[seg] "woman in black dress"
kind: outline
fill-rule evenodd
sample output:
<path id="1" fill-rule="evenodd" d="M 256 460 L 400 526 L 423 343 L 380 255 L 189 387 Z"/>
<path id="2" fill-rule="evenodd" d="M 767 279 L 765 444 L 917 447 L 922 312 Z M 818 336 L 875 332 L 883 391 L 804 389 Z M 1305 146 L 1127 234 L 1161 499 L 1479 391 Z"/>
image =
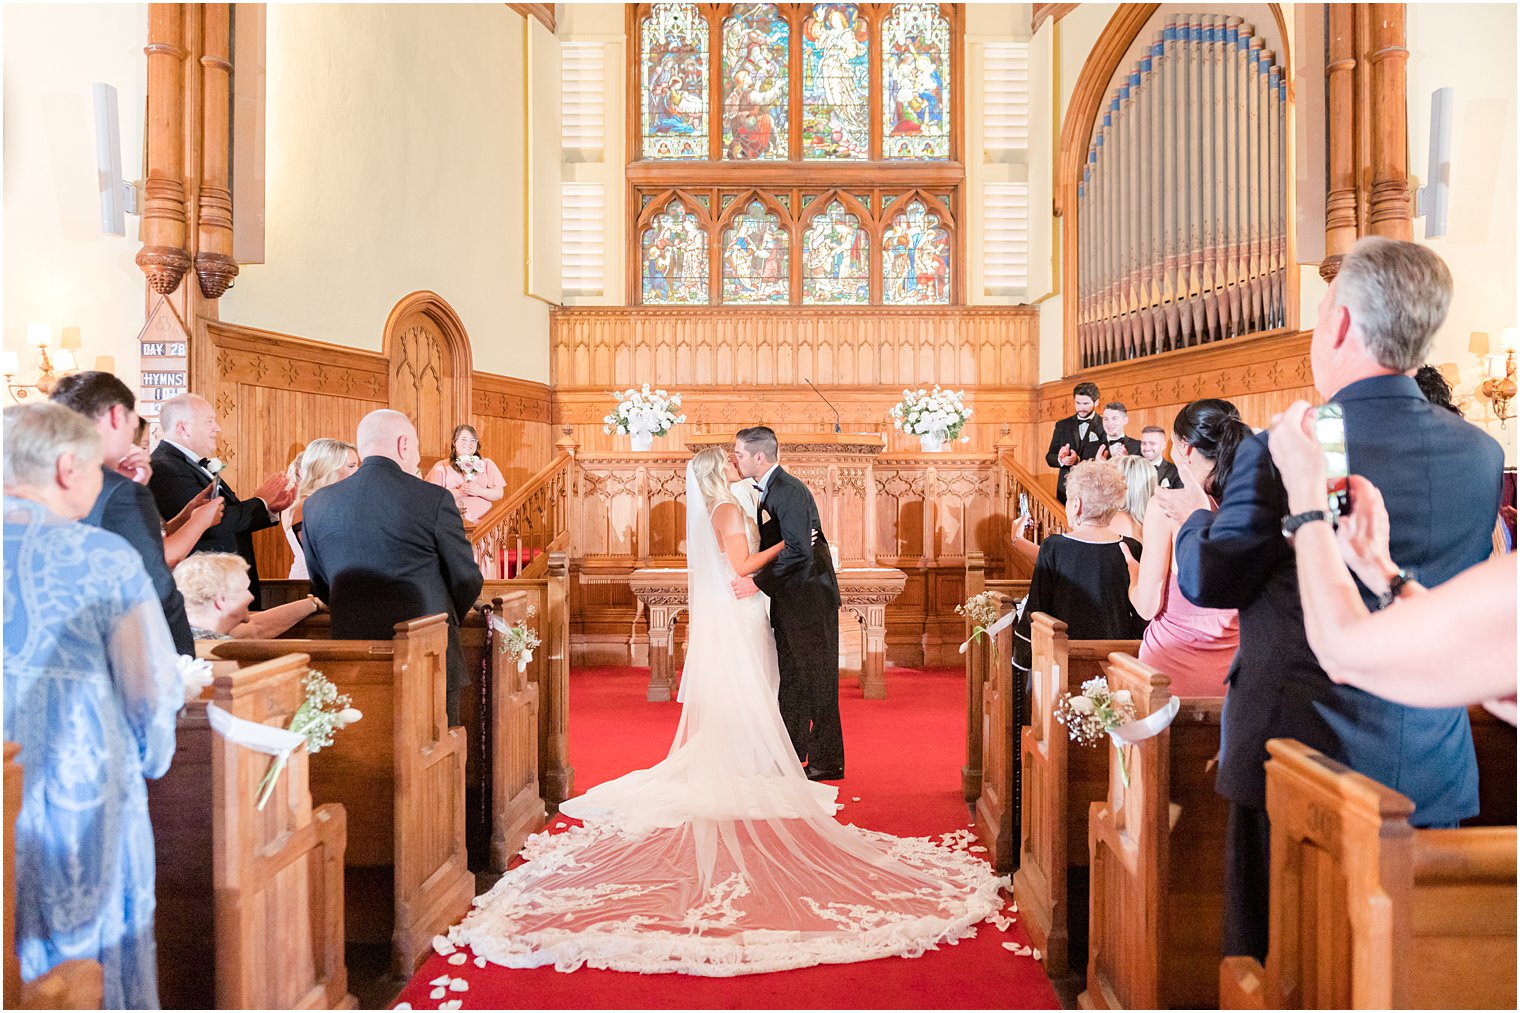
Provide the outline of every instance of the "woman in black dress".
<path id="1" fill-rule="evenodd" d="M 1108 527 L 1113 515 L 1126 504 L 1127 483 L 1112 462 L 1094 460 L 1075 465 L 1068 474 L 1066 511 L 1070 531 L 1047 538 L 1040 545 L 1026 604 L 1014 631 L 1013 662 L 1015 677 L 1024 681 L 1026 701 L 1031 659 L 1030 624 L 1034 612 L 1044 612 L 1065 622 L 1070 640 L 1115 639 L 1141 639 L 1146 623 L 1135 611 L 1128 598 L 1129 570 L 1119 544 L 1125 543 L 1136 560 L 1140 557 L 1140 542 L 1122 537 Z"/>

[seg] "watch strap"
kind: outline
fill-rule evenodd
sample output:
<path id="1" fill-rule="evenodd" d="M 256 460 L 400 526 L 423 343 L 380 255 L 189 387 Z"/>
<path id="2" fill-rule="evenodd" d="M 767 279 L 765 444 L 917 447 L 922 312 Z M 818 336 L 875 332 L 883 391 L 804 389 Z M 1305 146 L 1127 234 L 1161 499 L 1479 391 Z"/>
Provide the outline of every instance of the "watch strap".
<path id="1" fill-rule="evenodd" d="M 1285 517 L 1282 522 L 1282 534 L 1291 540 L 1298 529 L 1309 523 L 1322 520 L 1334 526 L 1336 515 L 1328 510 L 1312 510 Z"/>
<path id="2" fill-rule="evenodd" d="M 1378 598 L 1375 609 L 1379 611 L 1388 607 L 1401 597 L 1405 585 L 1409 583 L 1415 579 L 1414 574 L 1400 567 L 1390 579 L 1388 588 Z"/>

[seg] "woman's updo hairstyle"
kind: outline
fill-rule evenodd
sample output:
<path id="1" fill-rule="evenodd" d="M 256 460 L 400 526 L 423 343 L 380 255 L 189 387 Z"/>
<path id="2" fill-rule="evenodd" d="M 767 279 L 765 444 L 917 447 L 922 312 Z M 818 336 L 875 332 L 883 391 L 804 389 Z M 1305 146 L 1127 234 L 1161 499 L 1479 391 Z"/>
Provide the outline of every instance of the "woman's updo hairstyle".
<path id="1" fill-rule="evenodd" d="M 1188 403 L 1177 415 L 1173 427 L 1174 438 L 1187 444 L 1214 464 L 1204 491 L 1217 501 L 1221 499 L 1232 468 L 1236 452 L 1241 443 L 1252 435 L 1252 430 L 1242 419 L 1237 408 L 1231 402 L 1216 398 L 1205 398 Z"/>

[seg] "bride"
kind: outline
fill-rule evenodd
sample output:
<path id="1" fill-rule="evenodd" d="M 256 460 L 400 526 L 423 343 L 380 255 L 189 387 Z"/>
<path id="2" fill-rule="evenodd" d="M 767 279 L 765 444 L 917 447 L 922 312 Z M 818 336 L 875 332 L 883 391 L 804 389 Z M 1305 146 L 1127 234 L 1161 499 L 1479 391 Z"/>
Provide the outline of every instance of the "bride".
<path id="1" fill-rule="evenodd" d="M 695 455 L 686 474 L 689 640 L 682 682 L 683 711 L 670 753 L 661 763 L 603 784 L 562 805 L 560 812 L 585 824 L 556 835 L 536 835 L 523 851 L 524 863 L 504 875 L 450 934 L 452 942 L 505 967 L 597 968 L 726 976 L 921 953 L 974 933 L 974 925 L 1001 910 L 1000 879 L 977 857 L 917 838 L 898 838 L 837 822 L 836 788 L 806 779 L 777 709 L 778 664 L 764 594 L 736 601 L 729 581 L 760 569 L 780 548 L 757 553 L 758 532 L 729 485 L 740 480 L 723 448 L 707 448 Z"/>

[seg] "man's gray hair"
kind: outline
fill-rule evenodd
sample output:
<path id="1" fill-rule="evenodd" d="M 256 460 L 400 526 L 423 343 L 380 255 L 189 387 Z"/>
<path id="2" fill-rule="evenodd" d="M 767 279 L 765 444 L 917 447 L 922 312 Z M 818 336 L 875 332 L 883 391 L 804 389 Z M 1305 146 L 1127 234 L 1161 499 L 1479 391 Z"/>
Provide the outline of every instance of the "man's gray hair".
<path id="1" fill-rule="evenodd" d="M 99 458 L 101 454 L 101 440 L 94 423 L 78 413 L 60 404 L 44 402 L 8 407 L 3 412 L 4 450 L 3 479 L 6 486 L 25 486 L 44 487 L 53 484 L 58 458 L 65 453 L 72 453 L 77 461 Z"/>
<path id="2" fill-rule="evenodd" d="M 1448 267 L 1436 253 L 1418 243 L 1367 236 L 1357 242 L 1343 260 L 1335 279 L 1337 305 L 1347 308 L 1369 354 L 1383 367 L 1400 373 L 1415 369 L 1425 360 L 1436 333 L 1444 321 L 1450 305 L 1453 283 Z"/>

